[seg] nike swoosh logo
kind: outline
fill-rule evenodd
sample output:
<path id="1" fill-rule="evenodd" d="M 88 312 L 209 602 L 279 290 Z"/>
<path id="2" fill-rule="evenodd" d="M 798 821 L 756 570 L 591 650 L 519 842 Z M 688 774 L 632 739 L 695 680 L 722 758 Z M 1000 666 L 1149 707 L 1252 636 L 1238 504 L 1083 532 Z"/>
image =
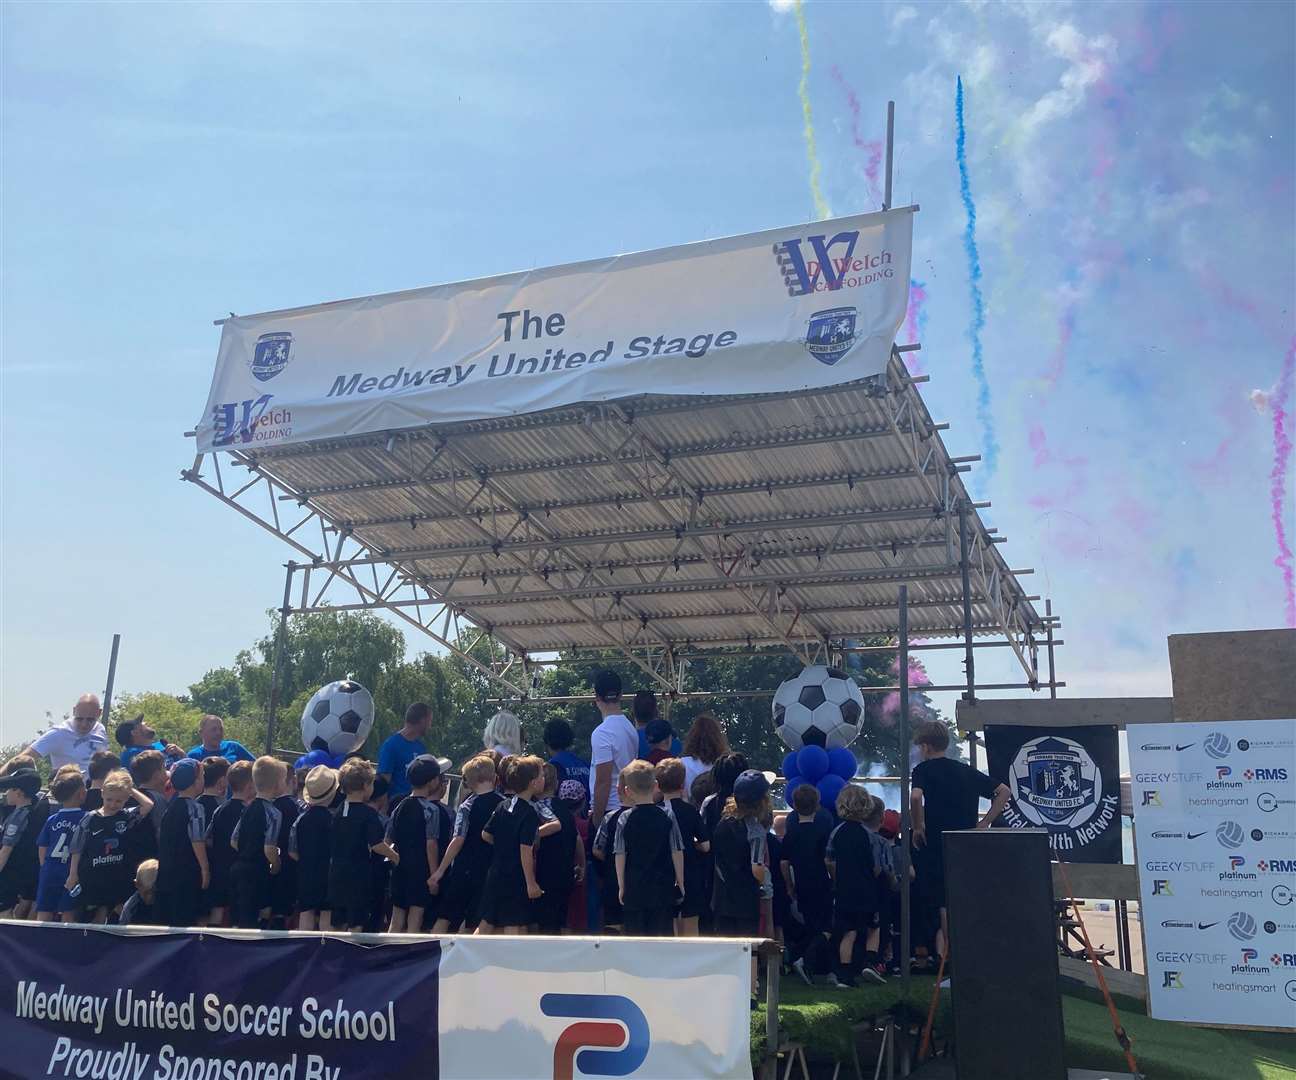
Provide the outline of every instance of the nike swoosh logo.
<path id="1" fill-rule="evenodd" d="M 1188 833 L 1187 836 L 1188 839 L 1193 839 L 1198 838 L 1207 834 L 1204 832 L 1197 833 Z"/>
<path id="2" fill-rule="evenodd" d="M 1203 924 L 1199 922 L 1196 927 L 1200 930 L 1204 930 L 1212 927 L 1219 924 L 1215 922 L 1207 924 Z"/>
<path id="3" fill-rule="evenodd" d="M 1192 746 L 1196 744 L 1189 743 L 1191 744 L 1177 745 L 1175 746 L 1176 751 L 1182 751 L 1192 747 Z"/>

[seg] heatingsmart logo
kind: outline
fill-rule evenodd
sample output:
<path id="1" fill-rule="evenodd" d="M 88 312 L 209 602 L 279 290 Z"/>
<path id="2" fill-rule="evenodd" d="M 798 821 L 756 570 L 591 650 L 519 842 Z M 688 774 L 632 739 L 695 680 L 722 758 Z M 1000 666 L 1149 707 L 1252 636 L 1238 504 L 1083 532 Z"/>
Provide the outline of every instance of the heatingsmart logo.
<path id="1" fill-rule="evenodd" d="M 553 1080 L 572 1080 L 576 1067 L 585 1076 L 618 1077 L 631 1075 L 644 1063 L 650 1046 L 650 1031 L 644 1012 L 632 1001 L 624 996 L 550 993 L 541 996 L 540 1007 L 544 1016 L 575 1019 L 560 1033 L 555 1044 L 553 1063 Z"/>

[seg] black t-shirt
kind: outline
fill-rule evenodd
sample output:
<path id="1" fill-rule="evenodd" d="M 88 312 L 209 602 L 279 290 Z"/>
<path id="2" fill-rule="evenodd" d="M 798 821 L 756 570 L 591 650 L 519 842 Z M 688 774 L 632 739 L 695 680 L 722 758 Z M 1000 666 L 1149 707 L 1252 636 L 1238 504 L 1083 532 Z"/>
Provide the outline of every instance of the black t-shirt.
<path id="1" fill-rule="evenodd" d="M 560 824 L 560 830 L 539 840 L 537 851 L 537 882 L 544 891 L 548 892 L 569 889 L 574 880 L 575 848 L 578 839 L 574 818 L 570 810 L 558 800 L 552 800 L 550 804 L 551 811 Z"/>
<path id="2" fill-rule="evenodd" d="M 296 799 L 289 795 L 282 795 L 274 800 L 274 807 L 279 810 L 281 817 L 281 825 L 279 833 L 278 845 L 282 857 L 288 854 L 291 828 L 302 809 Z"/>
<path id="3" fill-rule="evenodd" d="M 913 770 L 911 784 L 913 789 L 922 791 L 927 847 L 935 853 L 941 850 L 941 834 L 946 831 L 974 828 L 979 818 L 979 798 L 991 799 L 998 785 L 991 777 L 961 762 L 942 757 L 922 761 Z"/>
<path id="4" fill-rule="evenodd" d="M 96 906 L 112 906 L 126 899 L 133 890 L 133 880 L 137 863 L 132 859 L 131 831 L 152 833 L 146 822 L 137 830 L 142 821 L 139 807 L 131 804 L 112 816 L 105 816 L 96 811 L 83 817 L 72 840 L 71 851 L 79 855 L 78 876 L 83 886 L 84 903 Z"/>
<path id="5" fill-rule="evenodd" d="M 103 806 L 102 790 L 97 788 L 88 788 L 81 808 L 88 813 L 98 809 Z"/>
<path id="6" fill-rule="evenodd" d="M 209 843 L 209 865 L 213 884 L 222 884 L 228 881 L 229 871 L 235 856 L 230 839 L 239 822 L 245 807 L 241 800 L 232 798 L 220 803 L 207 821 L 207 839 Z"/>
<path id="7" fill-rule="evenodd" d="M 704 855 L 697 850 L 696 844 L 707 839 L 706 829 L 698 809 L 685 798 L 673 798 L 662 804 L 675 822 L 679 831 L 683 847 L 686 873 L 686 879 L 689 874 L 690 869 L 704 865 L 706 861 Z"/>
<path id="8" fill-rule="evenodd" d="M 794 813 L 789 815 L 788 826 L 781 848 L 780 859 L 790 864 L 798 895 L 820 895 L 828 893 L 832 887 L 825 861 L 827 844 L 832 828 L 829 818 L 816 816 L 812 822 L 798 822 L 792 827 Z"/>
<path id="9" fill-rule="evenodd" d="M 862 823 L 855 821 L 844 821 L 835 828 L 828 841 L 826 857 L 835 864 L 835 900 L 838 908 L 844 910 L 876 910 L 877 888 L 874 871 L 873 844 L 868 831 Z"/>
<path id="10" fill-rule="evenodd" d="M 206 827 L 204 809 L 196 799 L 176 796 L 165 810 L 159 841 L 159 869 L 156 888 L 163 892 L 198 888 L 200 884 L 200 868 L 192 843 L 205 841 Z"/>
<path id="11" fill-rule="evenodd" d="M 434 867 L 429 867 L 426 846 L 429 839 L 437 840 L 438 847 L 438 859 L 445 849 L 442 820 L 446 815 L 442 806 L 436 801 L 411 795 L 402 799 L 388 822 L 385 840 L 397 850 L 400 860 L 397 871 L 411 881 L 426 881 Z"/>
<path id="12" fill-rule="evenodd" d="M 463 837 L 464 843 L 453 864 L 456 869 L 483 871 L 490 865 L 493 857 L 491 845 L 484 843 L 481 838 L 482 830 L 491 819 L 496 809 L 505 800 L 496 790 L 478 794 L 471 794 L 459 804 L 455 817 L 453 833 L 454 837 Z"/>
<path id="13" fill-rule="evenodd" d="M 38 802 L 33 804 L 14 808 L 0 830 L 0 845 L 12 849 L 6 865 L 0 875 L 4 891 L 34 899 L 34 890 L 38 880 L 39 861 L 37 841 L 45 820 L 38 817 Z"/>
<path id="14" fill-rule="evenodd" d="M 715 874 L 713 908 L 717 916 L 739 919 L 755 919 L 759 917 L 760 884 L 753 875 L 752 866 L 765 863 L 768 833 L 755 819 L 726 816 L 720 819 L 712 833 L 712 850 Z"/>
<path id="15" fill-rule="evenodd" d="M 279 810 L 267 799 L 258 796 L 244 810 L 231 835 L 231 843 L 235 851 L 235 862 L 258 866 L 268 869 L 269 865 L 264 852 L 265 847 L 278 847 L 282 821 Z"/>
<path id="16" fill-rule="evenodd" d="M 351 872 L 368 876 L 371 849 L 383 840 L 384 828 L 378 813 L 369 804 L 347 801 L 333 818 L 330 836 L 330 851 L 331 873 L 337 875 L 344 866 Z"/>
<path id="17" fill-rule="evenodd" d="M 216 812 L 226 800 L 217 795 L 204 793 L 197 798 L 197 802 L 203 807 L 206 822 L 210 825 L 214 818 Z"/>
<path id="18" fill-rule="evenodd" d="M 672 853 L 684 850 L 681 835 L 674 818 L 659 806 L 644 804 L 630 807 L 618 820 L 613 841 L 613 855 L 625 855 L 623 907 L 628 910 L 651 910 L 670 907 L 674 900 L 675 878 Z"/>
<path id="19" fill-rule="evenodd" d="M 327 872 L 330 856 L 330 838 L 333 816 L 332 810 L 322 805 L 310 805 L 294 821 L 290 831 L 289 852 L 296 855 L 301 874 Z"/>
<path id="20" fill-rule="evenodd" d="M 535 845 L 540 819 L 539 814 L 530 801 L 515 796 L 499 803 L 484 830 L 493 837 L 491 871 L 495 878 L 495 888 L 501 892 L 512 889 L 525 889 L 525 878 L 521 868 L 520 847 Z"/>

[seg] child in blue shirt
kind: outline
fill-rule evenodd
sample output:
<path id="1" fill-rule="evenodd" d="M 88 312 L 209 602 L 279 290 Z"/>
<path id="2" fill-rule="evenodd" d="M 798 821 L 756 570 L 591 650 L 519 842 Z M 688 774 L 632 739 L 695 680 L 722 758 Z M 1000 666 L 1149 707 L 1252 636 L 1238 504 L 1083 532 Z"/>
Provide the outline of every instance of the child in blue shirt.
<path id="1" fill-rule="evenodd" d="M 73 834 L 86 812 L 83 808 L 87 790 L 78 765 L 68 764 L 59 769 L 51 783 L 50 795 L 62 807 L 47 818 L 38 836 L 37 843 L 40 866 L 36 899 L 37 920 L 41 922 L 53 921 L 57 913 L 65 923 L 75 920 L 76 901 L 67 897 L 66 887 Z"/>

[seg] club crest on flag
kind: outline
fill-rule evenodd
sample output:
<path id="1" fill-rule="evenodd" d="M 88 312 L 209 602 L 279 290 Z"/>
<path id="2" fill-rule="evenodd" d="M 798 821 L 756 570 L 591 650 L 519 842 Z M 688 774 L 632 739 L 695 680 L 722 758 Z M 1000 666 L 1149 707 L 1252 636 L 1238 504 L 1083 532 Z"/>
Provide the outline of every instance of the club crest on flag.
<path id="1" fill-rule="evenodd" d="M 1101 795 L 1101 778 L 1096 766 L 1083 747 L 1069 739 L 1046 737 L 1024 744 L 1014 760 L 1011 771 L 1017 804 L 1027 816 L 1038 818 L 1038 823 L 1075 827 L 1092 816 Z"/>
<path id="2" fill-rule="evenodd" d="M 853 346 L 856 336 L 855 332 L 857 309 L 853 307 L 839 307 L 814 313 L 809 320 L 804 344 L 808 352 L 822 363 L 831 366 L 836 364 Z"/>
<path id="3" fill-rule="evenodd" d="M 286 366 L 290 358 L 292 345 L 292 335 L 288 332 L 274 332 L 260 335 L 255 344 L 252 358 L 249 365 L 253 375 L 259 381 L 268 381 L 281 372 Z"/>

